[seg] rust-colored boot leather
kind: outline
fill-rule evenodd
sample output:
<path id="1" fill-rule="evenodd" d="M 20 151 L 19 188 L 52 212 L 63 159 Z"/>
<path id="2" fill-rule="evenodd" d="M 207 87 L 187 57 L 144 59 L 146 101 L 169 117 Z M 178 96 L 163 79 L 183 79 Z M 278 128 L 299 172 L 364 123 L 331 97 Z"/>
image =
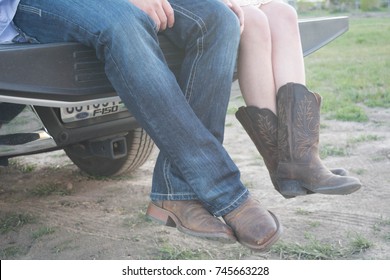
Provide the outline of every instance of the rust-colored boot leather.
<path id="1" fill-rule="evenodd" d="M 278 117 L 270 110 L 265 108 L 263 109 L 253 106 L 243 107 L 245 106 L 239 108 L 236 113 L 236 117 L 248 134 L 262 157 L 269 172 L 272 183 L 277 191 L 286 198 L 290 198 L 309 194 L 313 193 L 300 185 L 299 181 L 290 180 L 288 183 L 282 185 L 282 190 L 278 185 L 275 177 L 278 164 L 278 147 L 277 143 Z M 342 176 L 347 176 L 347 171 L 342 168 L 336 168 L 329 170 L 334 174 Z"/>
<path id="2" fill-rule="evenodd" d="M 276 216 L 262 207 L 259 202 L 250 197 L 243 203 L 243 204 L 223 217 L 227 225 L 229 225 L 233 230 L 239 242 L 243 245 L 255 251 L 264 251 L 269 249 L 279 238 L 282 232 L 282 229 Z"/>
<path id="3" fill-rule="evenodd" d="M 298 184 L 309 192 L 325 194 L 342 195 L 349 194 L 354 192 L 362 187 L 360 180 L 354 177 L 335 175 L 326 168 L 320 159 L 319 154 L 319 139 L 320 117 L 321 95 L 310 92 L 304 85 L 292 83 L 288 83 L 279 89 L 277 97 L 278 123 L 278 165 L 276 173 L 276 179 L 279 188 L 284 190 L 295 189 L 291 186 Z M 284 195 L 290 195 L 287 191 Z"/>
<path id="4" fill-rule="evenodd" d="M 237 240 L 231 228 L 218 218 L 208 212 L 198 200 L 188 200 L 180 201 L 174 200 L 170 201 L 166 200 L 167 201 L 156 201 L 150 202 L 147 212 L 148 216 L 162 223 L 167 226 L 175 227 L 182 232 L 194 236 L 218 241 L 226 243 L 235 243 Z"/>

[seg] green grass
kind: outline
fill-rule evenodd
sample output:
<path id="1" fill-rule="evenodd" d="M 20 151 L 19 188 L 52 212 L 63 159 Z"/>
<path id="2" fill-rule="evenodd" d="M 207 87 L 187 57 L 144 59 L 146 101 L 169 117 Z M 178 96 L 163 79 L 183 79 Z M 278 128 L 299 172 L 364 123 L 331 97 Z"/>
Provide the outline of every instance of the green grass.
<path id="1" fill-rule="evenodd" d="M 0 234 L 4 234 L 9 232 L 11 231 L 15 231 L 23 226 L 34 222 L 34 218 L 30 215 L 29 214 L 17 213 L 8 213 L 4 215 L 3 214 L 0 218 Z"/>
<path id="2" fill-rule="evenodd" d="M 3 259 L 13 258 L 16 257 L 21 254 L 23 250 L 18 246 L 10 246 L 3 249 L 0 249 L 0 258 Z"/>
<path id="3" fill-rule="evenodd" d="M 319 93 L 323 96 L 322 112 L 330 117 L 338 120 L 364 122 L 369 119 L 365 111 L 365 107 L 377 107 L 390 108 L 390 53 L 389 49 L 390 35 L 390 20 L 386 18 L 350 18 L 350 30 L 315 53 L 305 58 L 308 88 Z"/>
<path id="4" fill-rule="evenodd" d="M 385 138 L 377 135 L 367 134 L 363 134 L 358 136 L 347 139 L 347 143 L 345 145 L 341 145 L 325 144 L 320 145 L 320 159 L 324 159 L 330 156 L 334 156 L 339 157 L 348 156 L 350 152 L 349 151 L 357 144 L 383 140 Z"/>
<path id="5" fill-rule="evenodd" d="M 383 237 L 383 238 L 386 242 L 390 242 L 390 219 L 388 218 L 383 219 L 382 217 L 381 221 L 373 225 L 373 231 L 376 233 L 380 233 Z"/>
<path id="6" fill-rule="evenodd" d="M 329 144 L 325 144 L 320 146 L 320 158 L 323 159 L 324 159 L 330 156 L 337 156 L 341 157 L 349 155 L 347 150 L 346 147 L 342 147 L 336 146 Z"/>
<path id="7" fill-rule="evenodd" d="M 11 159 L 9 163 L 11 167 L 12 167 L 18 170 L 22 173 L 30 173 L 36 170 L 36 165 L 32 164 L 23 164 L 16 160 L 17 159 Z"/>
<path id="8" fill-rule="evenodd" d="M 352 255 L 358 254 L 363 252 L 367 250 L 374 245 L 373 244 L 373 243 L 363 236 L 359 235 L 357 235 L 351 240 L 349 248 L 349 254 Z"/>
<path id="9" fill-rule="evenodd" d="M 306 244 L 293 243 L 289 243 L 279 242 L 272 247 L 271 252 L 278 254 L 281 259 L 308 260 L 326 260 L 349 259 L 353 259 L 357 255 L 367 250 L 373 246 L 372 242 L 360 235 L 356 234 L 356 236 L 350 238 L 349 244 L 343 248 L 339 243 L 333 244 L 323 242 L 311 237 Z"/>
<path id="10" fill-rule="evenodd" d="M 301 215 L 306 216 L 311 214 L 311 212 L 307 210 L 301 208 L 297 208 L 299 209 L 296 209 L 295 213 L 299 215 Z"/>
<path id="11" fill-rule="evenodd" d="M 383 140 L 384 138 L 384 137 L 376 135 L 368 134 L 362 134 L 362 135 L 348 139 L 348 144 L 353 144 L 369 142 Z"/>
<path id="12" fill-rule="evenodd" d="M 159 255 L 158 259 L 163 260 L 194 260 L 211 259 L 211 256 L 206 251 L 199 249 L 195 250 L 191 249 L 183 248 L 164 243 L 159 249 Z"/>
<path id="13" fill-rule="evenodd" d="M 35 196 L 42 197 L 52 195 L 58 195 L 63 196 L 72 194 L 71 193 L 71 191 L 64 186 L 60 184 L 54 183 L 43 183 L 45 184 L 40 184 L 30 191 L 31 194 Z"/>
<path id="14" fill-rule="evenodd" d="M 32 233 L 32 238 L 34 239 L 38 239 L 44 236 L 49 235 L 54 233 L 56 231 L 53 228 L 49 227 L 42 227 L 40 228 L 36 231 Z"/>

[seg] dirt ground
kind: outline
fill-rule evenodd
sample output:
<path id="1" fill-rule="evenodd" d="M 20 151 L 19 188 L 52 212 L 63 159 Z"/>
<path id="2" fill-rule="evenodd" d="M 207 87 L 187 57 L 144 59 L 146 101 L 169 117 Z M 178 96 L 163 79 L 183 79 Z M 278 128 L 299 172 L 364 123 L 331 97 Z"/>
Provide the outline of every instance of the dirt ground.
<path id="1" fill-rule="evenodd" d="M 318 254 L 315 258 L 354 259 L 390 260 L 390 109 L 367 109 L 371 121 L 364 123 L 342 122 L 322 119 L 320 144 L 329 150 L 336 151 L 338 155 L 330 155 L 323 160 L 328 167 L 345 167 L 351 175 L 359 177 L 364 187 L 356 193 L 346 196 L 313 195 L 285 200 L 273 188 L 262 160 L 232 112 L 243 103 L 240 99 L 232 98 L 227 119 L 225 145 L 242 172 L 242 179 L 256 198 L 279 217 L 284 228 L 284 233 L 272 251 L 263 253 L 255 253 L 238 244 L 226 245 L 185 235 L 172 228 L 165 227 L 146 218 L 145 213 L 148 204 L 152 173 L 157 148 L 147 163 L 132 174 L 118 178 L 102 179 L 90 178 L 73 165 L 62 151 L 19 158 L 9 167 L 0 170 L 0 259 L 121 259 L 282 259 L 306 258 L 302 252 L 312 250 Z M 233 96 L 238 95 L 238 85 L 233 83 Z M 334 253 L 327 257 L 320 254 L 328 250 Z M 29 172 L 25 171 L 31 166 L 35 167 Z M 44 192 L 52 186 L 51 192 Z"/>

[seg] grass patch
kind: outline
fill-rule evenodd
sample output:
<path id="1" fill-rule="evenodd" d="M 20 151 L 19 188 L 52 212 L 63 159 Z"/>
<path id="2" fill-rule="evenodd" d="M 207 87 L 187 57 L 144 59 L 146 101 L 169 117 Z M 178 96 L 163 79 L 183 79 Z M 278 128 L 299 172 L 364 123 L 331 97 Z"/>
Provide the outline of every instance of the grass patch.
<path id="1" fill-rule="evenodd" d="M 360 235 L 356 235 L 352 240 L 350 243 L 350 245 L 349 254 L 352 255 L 361 253 L 373 246 L 372 242 Z"/>
<path id="2" fill-rule="evenodd" d="M 372 243 L 364 237 L 357 235 L 352 239 L 347 247 L 343 247 L 338 244 L 331 244 L 320 241 L 314 238 L 310 238 L 309 242 L 303 245 L 296 243 L 286 243 L 280 242 L 274 245 L 270 251 L 279 255 L 281 259 L 308 260 L 328 260 L 347 259 L 351 259 L 353 256 L 363 252 L 372 247 Z"/>
<path id="3" fill-rule="evenodd" d="M 272 252 L 279 254 L 280 258 L 283 259 L 308 260 L 318 260 L 341 259 L 342 255 L 341 251 L 333 245 L 329 244 L 322 243 L 317 241 L 305 245 L 301 245 L 297 243 L 279 243 L 273 246 Z"/>
<path id="4" fill-rule="evenodd" d="M 322 224 L 318 221 L 311 221 L 310 223 L 309 221 L 309 226 L 313 228 L 316 228 L 320 226 Z"/>
<path id="5" fill-rule="evenodd" d="M 367 171 L 367 169 L 361 168 L 357 169 L 351 169 L 351 171 L 352 171 L 358 175 L 364 175 Z"/>
<path id="6" fill-rule="evenodd" d="M 48 227 L 43 227 L 41 228 L 36 231 L 32 233 L 32 238 L 34 239 L 38 239 L 44 236 L 49 235 L 54 233 L 56 231 L 52 228 Z"/>
<path id="7" fill-rule="evenodd" d="M 54 254 L 58 254 L 67 250 L 74 249 L 78 247 L 72 245 L 73 241 L 71 240 L 66 240 L 51 249 L 52 253 Z"/>
<path id="8" fill-rule="evenodd" d="M 375 141 L 379 141 L 384 139 L 385 138 L 377 135 L 368 134 L 364 134 L 356 137 L 354 137 L 348 140 L 348 144 L 353 144 L 369 142 Z"/>
<path id="9" fill-rule="evenodd" d="M 211 259 L 211 257 L 209 253 L 200 249 L 194 250 L 185 249 L 175 246 L 173 246 L 169 244 L 163 244 L 159 249 L 159 259 L 162 260 L 198 260 Z"/>
<path id="10" fill-rule="evenodd" d="M 19 162 L 16 160 L 10 160 L 9 163 L 10 166 L 18 170 L 23 173 L 30 173 L 36 170 L 37 166 L 33 164 L 23 164 Z"/>
<path id="11" fill-rule="evenodd" d="M 235 106 L 229 106 L 227 110 L 227 114 L 230 115 L 235 115 L 235 114 L 238 110 L 239 109 Z"/>
<path id="12" fill-rule="evenodd" d="M 390 219 L 382 219 L 381 221 L 375 224 L 374 224 L 373 228 L 374 232 L 378 233 L 382 233 L 384 230 L 383 237 L 385 241 L 390 241 Z"/>
<path id="13" fill-rule="evenodd" d="M 388 159 L 387 155 L 378 155 L 371 158 L 371 160 L 375 162 L 387 161 L 386 160 Z"/>
<path id="14" fill-rule="evenodd" d="M 36 186 L 35 188 L 30 191 L 31 194 L 35 196 L 42 197 L 52 195 L 59 195 L 61 196 L 70 195 L 71 191 L 66 187 L 60 184 L 54 183 L 44 183 L 46 184 L 41 184 Z"/>
<path id="15" fill-rule="evenodd" d="M 338 120 L 363 122 L 368 120 L 367 114 L 365 113 L 364 106 L 390 108 L 390 82 L 388 78 L 390 66 L 390 54 L 388 50 L 388 43 L 390 40 L 390 21 L 386 18 L 360 18 L 358 19 L 350 18 L 350 30 L 336 40 L 313 54 L 305 58 L 308 85 L 311 89 L 320 93 L 323 97 L 322 111 L 330 117 Z"/>
<path id="16" fill-rule="evenodd" d="M 11 246 L 0 250 L 0 258 L 3 259 L 7 259 L 15 257 L 22 254 L 23 250 L 20 247 L 16 246 Z"/>
<path id="17" fill-rule="evenodd" d="M 298 208 L 295 212 L 296 214 L 306 216 L 311 214 L 311 212 L 307 210 L 301 209 L 303 208 Z"/>
<path id="18" fill-rule="evenodd" d="M 349 155 L 348 154 L 347 149 L 344 147 L 340 147 L 334 146 L 330 144 L 324 144 L 326 145 L 321 145 L 320 150 L 320 158 L 323 159 L 327 158 L 329 156 L 340 156 L 340 157 Z"/>
<path id="19" fill-rule="evenodd" d="M 11 231 L 15 231 L 25 225 L 34 222 L 34 219 L 31 215 L 25 214 L 9 213 L 4 216 L 4 217 L 0 218 L 0 233 L 3 234 L 7 233 Z"/>
<path id="20" fill-rule="evenodd" d="M 367 122 L 369 120 L 367 115 L 364 109 L 353 104 L 347 105 L 346 103 L 345 107 L 336 109 L 335 112 L 329 115 L 338 120 L 345 121 L 363 122 Z"/>
<path id="21" fill-rule="evenodd" d="M 149 216 L 145 215 L 145 212 L 139 212 L 136 216 L 128 217 L 124 218 L 123 222 L 123 226 L 127 228 L 134 228 L 140 225 L 147 223 L 151 223 L 153 222 L 151 218 Z"/>
<path id="22" fill-rule="evenodd" d="M 386 219 L 382 219 L 382 220 L 379 224 L 382 226 L 390 226 L 390 218 Z"/>

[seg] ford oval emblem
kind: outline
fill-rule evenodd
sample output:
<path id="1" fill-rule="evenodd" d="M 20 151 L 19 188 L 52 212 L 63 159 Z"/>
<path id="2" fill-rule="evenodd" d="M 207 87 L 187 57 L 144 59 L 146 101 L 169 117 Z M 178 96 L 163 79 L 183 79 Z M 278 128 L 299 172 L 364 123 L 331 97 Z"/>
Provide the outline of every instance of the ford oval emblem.
<path id="1" fill-rule="evenodd" d="M 87 112 L 81 112 L 79 113 L 75 116 L 77 120 L 78 119 L 84 119 L 88 117 L 89 115 L 89 113 Z"/>

